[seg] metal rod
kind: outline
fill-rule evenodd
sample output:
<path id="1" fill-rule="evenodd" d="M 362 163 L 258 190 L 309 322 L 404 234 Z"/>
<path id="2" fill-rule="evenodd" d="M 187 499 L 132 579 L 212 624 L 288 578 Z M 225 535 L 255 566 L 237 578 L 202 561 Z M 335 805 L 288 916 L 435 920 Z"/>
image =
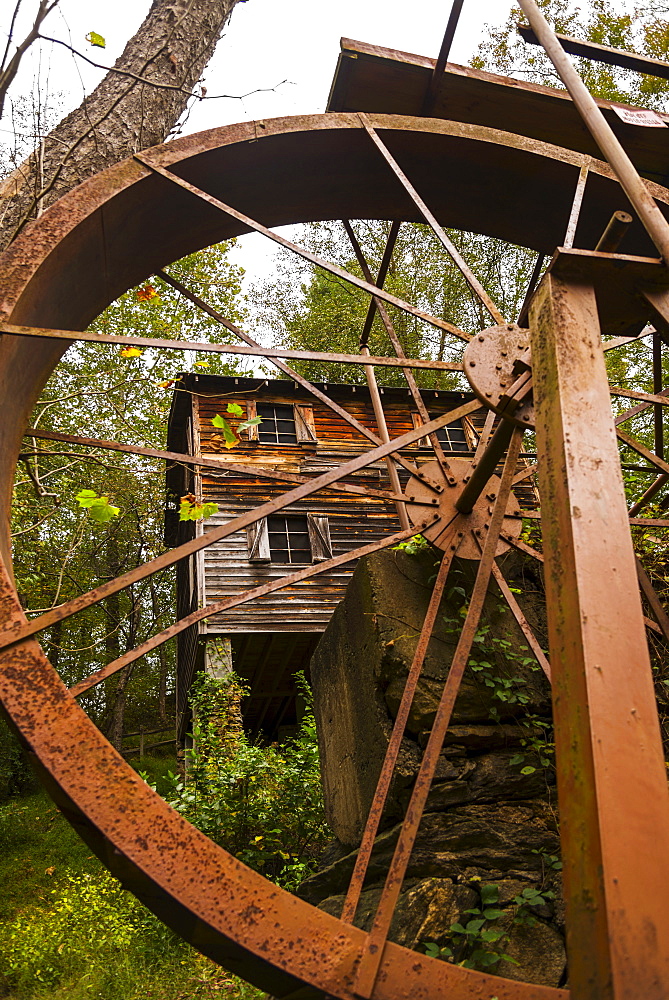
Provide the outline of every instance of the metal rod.
<path id="1" fill-rule="evenodd" d="M 18 326 L 0 322 L 0 332 L 17 336 L 77 341 L 124 346 L 147 348 L 227 354 L 242 356 L 261 356 L 270 359 L 293 359 L 359 365 L 366 364 L 361 355 L 286 349 L 267 347 L 257 343 L 252 346 L 203 342 L 178 341 L 159 338 L 133 337 L 98 333 L 93 331 L 82 332 Z M 382 367 L 400 367 L 444 371 L 462 371 L 461 363 L 422 359 L 399 358 L 390 356 L 373 356 L 372 364 Z M 235 328 L 235 333 L 241 337 L 242 331 Z M 226 323 L 228 330 L 234 325 Z M 219 322 L 224 318 L 219 315 Z"/>
<path id="2" fill-rule="evenodd" d="M 614 212 L 596 246 L 594 251 L 605 253 L 612 253 L 616 252 L 627 234 L 630 226 L 633 221 L 633 216 L 625 211 L 619 210 Z"/>
<path id="3" fill-rule="evenodd" d="M 308 477 L 286 472 L 272 470 L 262 466 L 254 466 L 182 453 L 133 446 L 99 439 L 87 438 L 34 428 L 28 428 L 25 433 L 26 437 L 57 441 L 131 454 L 166 460 L 175 464 L 202 467 L 225 473 L 233 473 L 283 482 L 304 483 L 309 481 Z M 399 500 L 404 501 L 403 492 L 398 494 L 352 484 L 338 483 L 324 488 L 337 492 L 341 491 L 395 502 Z M 420 502 L 412 499 L 412 506 Z"/>
<path id="4" fill-rule="evenodd" d="M 373 367 L 370 365 L 365 367 L 365 374 L 375 417 L 379 436 L 381 440 L 386 442 L 390 440 L 384 411 Z M 397 468 L 392 458 L 388 456 L 385 460 L 390 484 L 396 494 L 401 494 L 402 489 Z M 406 503 L 397 501 L 396 508 L 401 527 L 405 529 L 411 526 L 406 509 Z M 367 348 L 363 348 L 363 353 L 369 353 Z"/>
<path id="5" fill-rule="evenodd" d="M 455 505 L 462 514 L 470 514 L 478 498 L 493 474 L 509 444 L 515 427 L 510 420 L 502 420 L 479 461 L 474 463 L 472 473 Z"/>
<path id="6" fill-rule="evenodd" d="M 437 59 L 431 77 L 429 87 L 422 105 L 421 114 L 428 115 L 433 111 L 438 90 L 448 59 L 461 12 L 464 0 L 453 0 L 445 32 Z"/>
<path id="7" fill-rule="evenodd" d="M 583 199 L 589 170 L 589 164 L 585 163 L 580 168 L 565 237 L 563 243 L 563 247 L 572 249 L 579 218 Z"/>
<path id="8" fill-rule="evenodd" d="M 592 60 L 636 71 L 640 73 L 665 79 L 669 79 L 669 62 L 652 58 L 571 37 L 556 33 L 556 38 L 565 52 Z M 531 27 L 520 24 L 518 28 L 519 33 L 527 43 L 537 45 L 541 44 Z"/>
<path id="9" fill-rule="evenodd" d="M 382 288 L 385 282 L 400 229 L 401 222 L 393 222 L 390 228 L 376 283 L 378 287 Z M 368 339 L 370 334 L 375 314 L 378 298 L 372 297 L 369 304 L 367 313 L 360 338 L 360 348 L 367 346 Z"/>
<path id="10" fill-rule="evenodd" d="M 341 915 L 341 919 L 350 923 L 354 921 L 360 896 L 400 750 L 414 697 L 441 602 L 454 552 L 449 547 L 443 555 L 404 688 L 372 802 L 369 811 Z"/>
<path id="11" fill-rule="evenodd" d="M 326 486 L 411 444 L 427 433 L 463 416 L 473 408 L 479 407 L 475 401 L 437 418 L 424 428 L 416 428 L 355 458 L 303 484 L 275 499 L 241 515 L 222 525 L 188 541 L 170 552 L 166 552 L 144 564 L 101 585 L 23 624 L 16 622 L 0 631 L 0 649 L 9 646 L 47 627 L 95 604 L 158 571 L 166 568 L 243 528 L 296 502 Z"/>
<path id="12" fill-rule="evenodd" d="M 664 473 L 669 474 L 669 464 L 660 456 L 654 453 L 644 445 L 619 427 L 616 427 L 616 432 L 618 439 L 631 448 Z"/>
<path id="13" fill-rule="evenodd" d="M 303 377 L 279 359 L 270 359 L 274 365 L 286 374 L 295 382 L 322 402 L 358 431 L 361 435 L 377 445 L 382 442 L 378 436 L 339 405 L 315 385 Z M 228 321 L 215 309 L 192 292 L 178 280 L 171 277 L 164 270 L 157 273 L 172 286 L 209 315 L 221 322 L 229 329 L 233 329 L 245 341 L 259 347 L 245 332 L 235 327 Z M 403 466 L 410 475 L 416 475 L 428 486 L 428 480 L 423 478 L 421 473 L 408 461 L 403 456 L 398 455 L 395 460 Z"/>
<path id="14" fill-rule="evenodd" d="M 637 575 L 642 592 L 648 603 L 666 640 L 669 640 L 669 618 L 666 613 L 649 577 L 644 568 L 638 556 L 636 558 L 636 565 Z"/>
<path id="15" fill-rule="evenodd" d="M 570 94 L 576 107 L 602 153 L 613 170 L 640 220 L 665 262 L 669 260 L 669 226 L 643 181 L 571 62 L 542 13 L 535 0 L 519 0 L 520 5 L 529 20 L 530 24 Z"/>
<path id="16" fill-rule="evenodd" d="M 541 252 L 537 257 L 528 285 L 524 300 L 518 318 L 518 325 L 522 327 L 526 325 L 529 305 L 533 295 L 547 256 Z"/>
<path id="17" fill-rule="evenodd" d="M 178 186 L 242 223 L 249 228 L 263 235 L 307 260 L 368 293 L 379 297 L 390 304 L 418 318 L 447 331 L 464 340 L 470 340 L 469 336 L 454 326 L 415 307 L 408 303 L 361 279 L 342 268 L 323 259 L 302 247 L 295 244 L 192 184 L 153 161 L 145 154 L 135 153 L 134 158 L 143 165 Z"/>
<path id="18" fill-rule="evenodd" d="M 610 390 L 611 395 L 634 399 L 646 400 L 649 404 L 654 403 L 663 406 L 669 405 L 669 389 L 660 391 L 652 394 L 630 390 L 621 389 L 617 387 L 611 387 Z M 620 420 L 621 416 L 625 420 L 648 408 L 646 406 L 632 408 L 616 417 L 616 423 Z"/>
<path id="19" fill-rule="evenodd" d="M 513 593 L 510 589 L 498 565 L 493 561 L 492 568 L 492 574 L 506 602 L 528 643 L 537 661 L 541 667 L 548 680 L 551 681 L 551 673 L 550 664 Z"/>
<path id="20" fill-rule="evenodd" d="M 367 117 L 363 112 L 359 112 L 358 116 L 364 128 L 420 212 L 448 253 L 473 291 L 497 324 L 504 324 L 504 317 L 464 260 L 433 214 L 418 193 L 378 135 Z M 470 336 L 465 334 L 465 339 L 470 340 Z"/>
<path id="21" fill-rule="evenodd" d="M 285 577 L 280 578 L 243 592 L 234 597 L 210 604 L 203 608 L 198 609 L 162 631 L 132 650 L 127 652 L 76 684 L 69 689 L 72 696 L 77 697 L 115 673 L 190 627 L 207 618 L 289 586 L 409 538 L 414 533 L 420 530 L 420 526 L 414 526 L 374 542 L 319 563 L 313 564 Z M 423 526 L 427 526 L 429 518 Z M 439 519 L 436 514 L 434 520 Z"/>
<path id="22" fill-rule="evenodd" d="M 383 303 L 375 298 L 376 305 L 387 334 L 398 358 L 405 358 L 404 351 L 393 324 Z M 405 368 L 403 372 L 411 394 L 420 415 L 424 422 L 429 421 L 430 417 L 411 369 Z M 360 267 L 366 279 L 372 281 L 372 276 L 370 270 L 354 231 L 348 220 L 343 220 L 343 224 L 353 248 Z M 452 474 L 441 445 L 436 435 L 431 435 L 430 440 L 447 482 L 451 485 L 455 485 L 455 479 Z M 360 350 L 368 354 L 367 346 L 361 342 Z M 376 383 L 372 368 L 372 375 Z"/>
<path id="23" fill-rule="evenodd" d="M 656 495 L 669 480 L 669 472 L 658 476 L 654 483 L 649 486 L 638 500 L 629 508 L 628 513 L 631 519 L 642 510 Z"/>
<path id="24" fill-rule="evenodd" d="M 657 397 L 661 394 L 663 386 L 662 353 L 662 340 L 656 331 L 653 337 L 652 345 L 653 355 L 653 392 Z M 654 411 L 654 450 L 659 457 L 664 458 L 663 421 L 663 409 L 664 401 L 655 402 L 653 407 Z"/>
<path id="25" fill-rule="evenodd" d="M 354 991 L 359 996 L 368 998 L 372 996 L 393 914 L 414 844 L 455 702 L 483 609 L 497 546 L 511 488 L 511 482 L 521 445 L 523 431 L 515 427 L 506 459 L 500 487 L 487 532 L 466 618 L 450 667 L 418 774 L 416 778 L 400 835 L 392 859 L 373 924 L 360 959 Z"/>

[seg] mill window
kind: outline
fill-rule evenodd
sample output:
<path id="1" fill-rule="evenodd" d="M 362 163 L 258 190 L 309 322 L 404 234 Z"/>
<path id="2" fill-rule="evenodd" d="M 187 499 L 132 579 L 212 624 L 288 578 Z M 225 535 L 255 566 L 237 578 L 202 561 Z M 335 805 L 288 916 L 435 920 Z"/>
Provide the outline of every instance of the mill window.
<path id="1" fill-rule="evenodd" d="M 297 439 L 294 411 L 291 405 L 257 402 L 257 415 L 263 419 L 258 428 L 258 440 L 265 443 L 278 444 L 297 444 Z"/>
<path id="2" fill-rule="evenodd" d="M 299 563 L 304 564 L 312 562 L 312 551 L 309 534 L 307 516 L 295 516 L 274 515 L 267 518 L 267 524 L 270 554 L 272 562 L 285 563 Z"/>
<path id="3" fill-rule="evenodd" d="M 468 452 L 471 450 L 466 437 L 464 427 L 459 419 L 437 430 L 436 433 L 437 438 L 445 450 L 453 452 Z"/>

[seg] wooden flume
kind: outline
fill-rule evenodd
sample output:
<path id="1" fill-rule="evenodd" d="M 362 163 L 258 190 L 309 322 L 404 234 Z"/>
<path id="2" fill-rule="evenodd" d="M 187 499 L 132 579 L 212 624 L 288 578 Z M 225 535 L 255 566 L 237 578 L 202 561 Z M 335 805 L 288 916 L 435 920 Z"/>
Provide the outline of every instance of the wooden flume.
<path id="1" fill-rule="evenodd" d="M 669 478 L 661 440 L 663 395 L 659 359 L 669 317 L 667 271 L 636 234 L 635 254 L 573 250 L 574 239 L 588 222 L 590 178 L 596 176 L 608 219 L 619 209 L 620 190 L 608 167 L 593 159 L 485 129 L 367 114 L 357 118 L 333 115 L 289 123 L 261 123 L 183 139 L 141 155 L 74 191 L 41 217 L 0 260 L 3 288 L 0 374 L 8 399 L 0 413 L 0 488 L 8 499 L 13 466 L 36 394 L 69 340 L 103 339 L 78 332 L 116 293 L 156 272 L 247 344 L 236 353 L 261 354 L 364 434 L 371 449 L 331 472 L 311 479 L 266 470 L 266 476 L 294 485 L 277 500 L 29 622 L 14 596 L 7 533 L 2 538 L 0 697 L 58 804 L 82 831 L 90 845 L 146 904 L 204 952 L 279 997 L 388 998 L 538 1000 L 566 998 L 568 991 L 520 983 L 431 960 L 387 941 L 390 922 L 489 585 L 494 580 L 542 667 L 553 678 L 569 934 L 570 988 L 575 1000 L 663 1000 L 669 993 L 669 922 L 663 910 L 668 869 L 653 847 L 669 834 L 669 809 L 637 579 L 666 639 L 667 617 L 633 554 L 628 524 L 668 526 L 666 521 L 635 516 Z M 223 606 L 231 607 L 409 537 L 414 531 L 432 532 L 443 555 L 341 919 L 331 918 L 244 868 L 178 817 L 122 763 L 73 698 L 223 605 L 199 609 L 66 692 L 32 636 L 235 530 L 320 489 L 344 490 L 406 505 L 413 523 L 383 540 L 243 593 Z M 460 365 L 406 359 L 387 307 L 398 308 L 467 344 L 471 335 L 383 290 L 400 223 L 426 219 L 485 307 L 502 327 L 504 319 L 445 234 L 454 205 L 439 200 L 439 164 L 421 192 L 411 179 L 424 161 L 421 140 L 434 158 L 442 140 L 455 178 L 493 151 L 534 177 L 537 156 L 572 182 L 562 225 L 565 240 L 536 291 L 537 267 L 522 315 L 530 315 L 531 353 L 519 348 L 512 380 L 493 406 L 474 381 L 489 412 L 464 489 L 438 442 L 435 451 L 441 481 L 419 468 L 401 449 L 481 404 L 472 402 L 430 422 L 411 369 L 459 370 Z M 359 355 L 265 350 L 163 270 L 179 253 L 252 228 L 371 295 Z M 473 553 L 479 565 L 470 605 L 371 932 L 366 935 L 352 923 L 411 702 L 452 561 L 459 551 Z M 364 427 L 324 392 L 290 369 L 283 359 L 304 358 L 365 365 L 373 392 L 375 365 L 401 367 L 425 425 L 397 440 L 385 440 L 380 411 L 377 431 Z M 620 423 L 654 407 L 654 452 L 618 426 L 618 437 L 659 471 L 656 481 L 628 512 L 625 505 L 603 353 L 646 336 L 648 320 L 656 322 L 654 393 L 618 391 L 641 402 L 618 417 Z M 277 236 L 269 226 L 311 218 L 356 218 L 340 209 L 359 204 L 362 186 L 372 217 L 392 219 L 386 254 L 375 283 L 349 226 L 363 280 Z M 516 468 L 524 430 L 511 420 L 518 404 L 532 400 L 536 419 L 545 552 L 541 554 L 504 528 L 512 488 L 534 472 Z M 549 598 L 550 665 L 495 562 L 501 542 L 545 563 Z M 275 136 L 313 173 L 309 157 L 319 142 L 342 163 L 358 156 L 362 165 L 356 188 L 317 196 L 276 181 L 270 147 Z M 634 176 L 560 59 L 556 58 L 613 166 L 663 258 L 669 239 L 657 202 L 669 205 L 669 193 Z M 220 169 L 226 157 L 260 156 L 271 203 L 289 207 L 267 223 L 256 221 L 244 172 Z M 341 484 L 342 477 L 380 459 L 396 462 L 428 498 L 401 493 L 399 478 L 389 492 Z M 27 429 L 42 438 L 213 468 L 223 467 L 213 459 Z M 101 245 L 109 252 L 105 277 L 93 272 L 82 302 L 66 294 Z M 528 211 L 524 241 L 543 257 L 554 250 L 540 213 Z M 369 357 L 366 338 L 378 310 L 396 356 Z M 236 352 L 232 346 L 106 337 L 104 343 Z M 517 222 L 494 199 L 484 206 L 497 232 L 518 240 Z M 169 228 L 137 235 L 128 209 L 134 200 Z M 521 0 L 534 29 L 553 58 L 556 43 L 533 2 Z M 116 226 L 122 252 L 115 252 L 95 223 L 104 209 L 107 234 Z M 614 286 L 620 299 L 597 314 L 594 295 Z M 505 451 L 504 471 L 492 497 L 487 483 Z M 482 503 L 493 505 L 485 527 L 471 530 Z M 239 184 L 226 201 L 218 195 L 221 175 Z M 391 181 L 403 190 L 403 207 L 393 208 Z M 423 108 L 431 106 L 439 81 L 435 71 Z M 619 300 L 626 306 L 624 332 L 616 327 Z M 79 767 L 76 748 L 86 745 L 87 768 Z M 450 43 L 461 4 L 456 3 L 447 34 Z M 370 139 L 381 163 L 370 166 Z M 441 75 L 448 55 L 446 43 L 437 68 Z M 258 475 L 258 467 L 224 466 Z"/>

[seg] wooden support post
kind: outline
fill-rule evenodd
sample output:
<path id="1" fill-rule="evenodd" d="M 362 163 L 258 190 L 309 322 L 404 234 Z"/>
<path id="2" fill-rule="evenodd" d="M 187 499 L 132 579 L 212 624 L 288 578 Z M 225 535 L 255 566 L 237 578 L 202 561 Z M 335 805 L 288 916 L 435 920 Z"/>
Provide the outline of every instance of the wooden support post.
<path id="1" fill-rule="evenodd" d="M 624 495 L 593 288 L 547 274 L 532 303 L 530 315 L 551 664 L 553 673 L 553 696 L 571 996 L 575 1000 L 665 1000 L 669 995 L 669 870 L 669 794 Z"/>

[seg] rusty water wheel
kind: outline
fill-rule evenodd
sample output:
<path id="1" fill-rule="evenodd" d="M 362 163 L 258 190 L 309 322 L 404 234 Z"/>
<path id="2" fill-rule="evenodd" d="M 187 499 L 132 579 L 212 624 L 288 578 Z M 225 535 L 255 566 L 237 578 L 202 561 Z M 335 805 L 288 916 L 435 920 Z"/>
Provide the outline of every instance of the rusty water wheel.
<path id="1" fill-rule="evenodd" d="M 480 298 L 498 324 L 467 348 L 483 376 L 470 381 L 483 403 L 505 415 L 495 432 L 489 419 L 471 469 L 452 467 L 436 443 L 433 467 L 413 472 L 406 496 L 411 520 L 384 545 L 422 529 L 444 553 L 403 704 L 409 705 L 453 554 L 479 559 L 479 571 L 468 617 L 415 790 L 403 848 L 396 855 L 371 934 L 356 929 L 351 923 L 383 802 L 383 780 L 389 781 L 401 731 L 396 727 L 342 920 L 335 918 L 280 889 L 227 854 L 170 809 L 118 755 L 75 702 L 82 685 L 68 692 L 33 637 L 43 629 L 223 536 L 221 528 L 28 623 L 20 608 L 12 580 L 8 516 L 3 519 L 0 682 L 1 703 L 59 808 L 114 875 L 163 920 L 203 953 L 274 996 L 403 999 L 558 1000 L 567 991 L 510 981 L 429 958 L 386 941 L 388 927 L 433 770 L 476 623 L 499 550 L 517 540 L 519 521 L 512 492 L 523 427 L 530 425 L 527 372 L 550 361 L 527 361 L 525 330 L 508 371 L 501 367 L 502 345 L 488 351 L 497 330 L 515 335 L 490 301 Z M 409 185 L 401 184 L 369 137 L 384 143 L 444 227 L 465 228 L 550 254 L 562 241 L 582 160 L 576 153 L 488 129 L 441 121 L 372 114 L 365 125 L 348 115 L 329 114 L 264 122 L 261 133 L 252 122 L 183 138 L 123 162 L 74 189 L 26 230 L 0 260 L 3 332 L 0 344 L 0 491 L 8 511 L 15 464 L 32 406 L 67 345 L 118 295 L 185 254 L 248 231 L 313 220 L 369 218 L 413 222 L 423 221 Z M 593 185 L 582 206 L 578 233 L 582 246 L 594 246 L 608 217 L 625 202 L 608 168 L 587 158 Z M 459 409 L 388 445 L 370 433 L 370 452 L 351 463 L 355 468 L 387 456 L 406 464 L 399 449 L 458 416 Z M 353 283 L 467 341 L 470 336 L 350 275 Z M 611 308 L 604 333 L 638 334 L 644 317 Z M 639 226 L 628 237 L 629 252 L 649 255 L 649 245 Z M 566 871 L 580 864 L 580 844 L 563 843 Z M 550 452 L 560 444 L 538 418 L 539 446 Z M 308 492 L 335 482 L 350 464 L 303 487 Z M 572 918 L 583 928 L 578 892 L 568 899 Z M 437 487 L 441 499 L 436 513 L 420 499 Z M 235 530 L 268 513 L 264 510 L 232 521 Z M 554 509 L 560 508 L 559 488 L 545 479 Z M 669 191 L 651 185 L 658 203 L 669 206 Z M 550 651 L 560 657 L 560 631 L 556 624 Z M 279 510 L 301 489 L 298 485 L 279 498 Z M 154 645 L 186 626 L 181 621 L 155 640 Z M 550 281 L 570 282 L 566 264 Z M 490 477 L 506 453 L 502 478 Z M 337 557 L 306 573 L 330 569 Z"/>

